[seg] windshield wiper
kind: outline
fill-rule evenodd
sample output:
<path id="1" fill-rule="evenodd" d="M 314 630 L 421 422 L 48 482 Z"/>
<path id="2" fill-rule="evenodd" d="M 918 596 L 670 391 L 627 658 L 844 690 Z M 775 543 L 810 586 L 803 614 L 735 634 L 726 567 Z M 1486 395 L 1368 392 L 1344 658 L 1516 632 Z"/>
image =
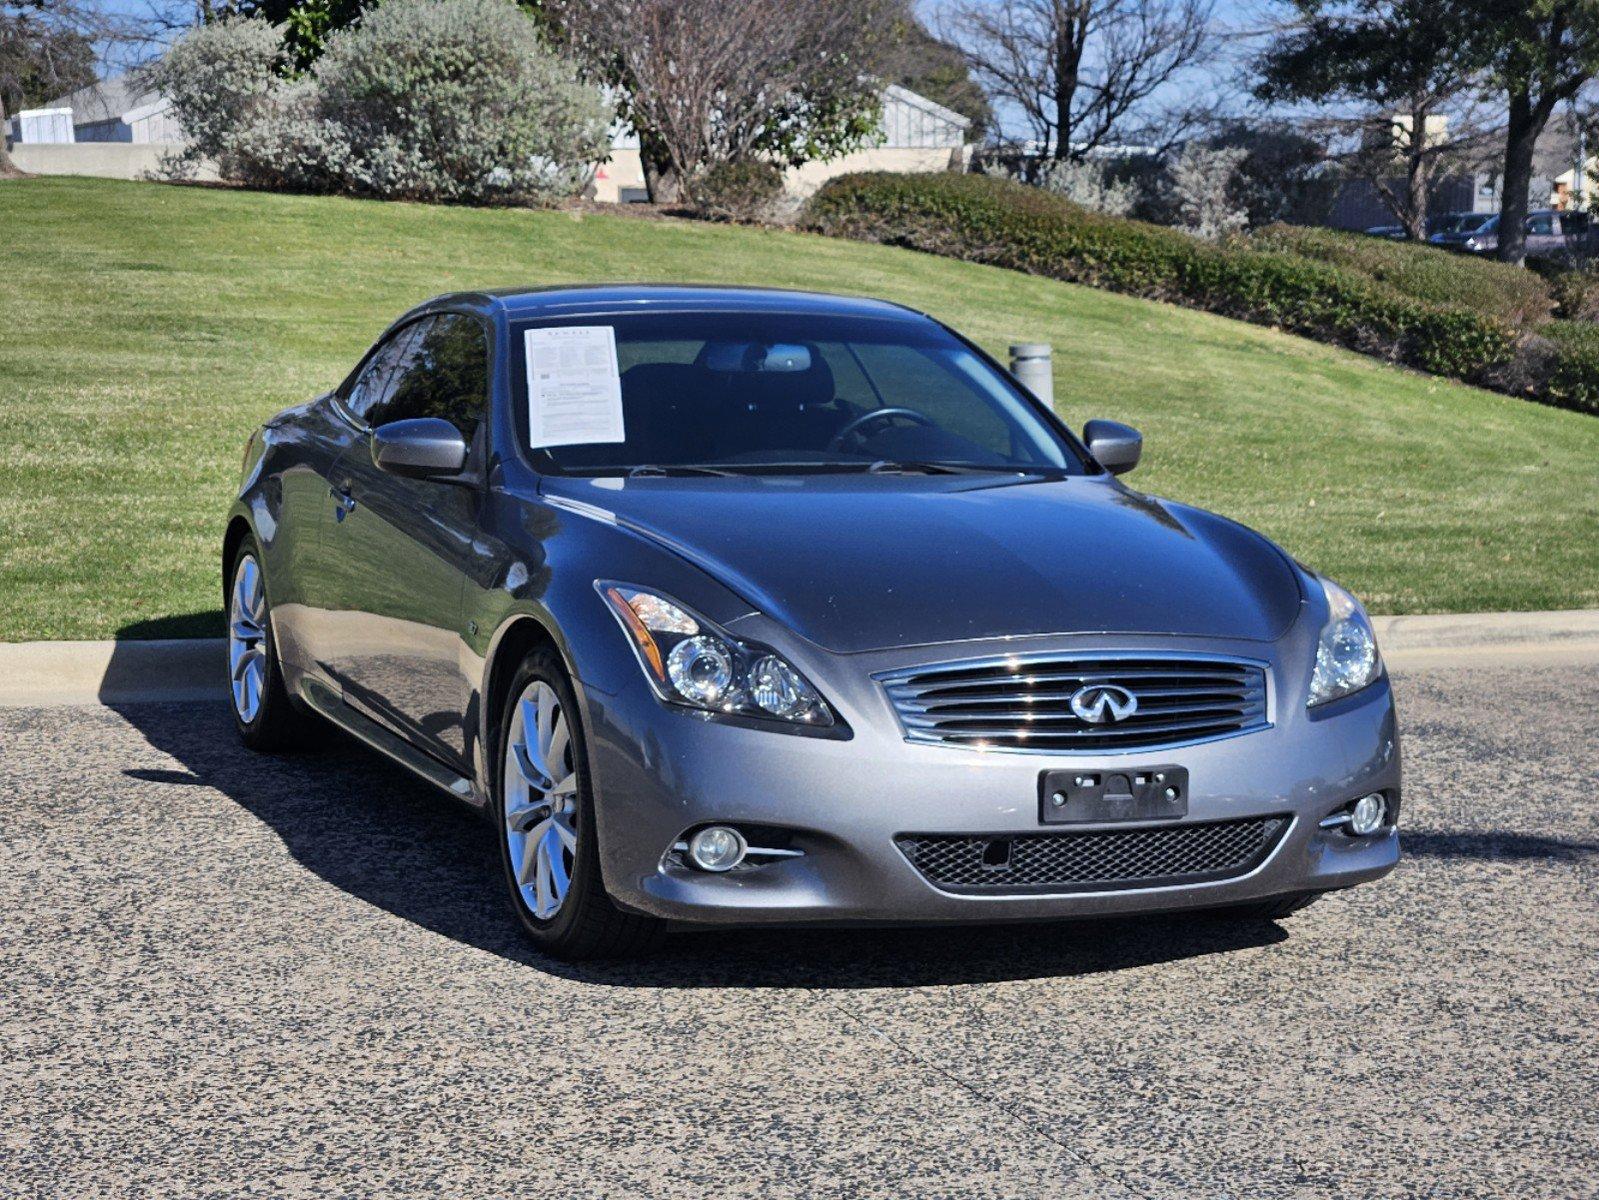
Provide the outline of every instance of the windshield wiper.
<path id="1" fill-rule="evenodd" d="M 627 478 L 682 475 L 731 477 L 733 472 L 715 467 L 695 464 L 677 464 L 671 465 L 641 464 L 628 470 Z"/>
<path id="2" fill-rule="evenodd" d="M 881 460 L 871 464 L 867 469 L 870 473 L 889 474 L 983 474 L 1037 475 L 1054 473 L 1059 468 L 998 465 L 985 465 L 930 461 L 911 461 Z"/>

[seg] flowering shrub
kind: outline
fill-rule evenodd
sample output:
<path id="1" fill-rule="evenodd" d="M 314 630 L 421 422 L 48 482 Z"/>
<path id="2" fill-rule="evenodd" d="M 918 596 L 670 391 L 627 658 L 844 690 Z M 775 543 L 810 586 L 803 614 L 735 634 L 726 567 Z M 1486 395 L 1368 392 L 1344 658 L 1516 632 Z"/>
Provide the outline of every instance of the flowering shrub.
<path id="1" fill-rule="evenodd" d="M 282 60 L 280 31 L 258 20 L 227 20 L 200 28 L 181 40 L 152 73 L 152 82 L 170 97 L 180 121 L 198 137 L 174 169 L 185 170 L 202 157 L 215 161 L 224 176 L 257 186 L 444 202 L 549 201 L 575 193 L 587 181 L 592 164 L 607 154 L 610 113 L 598 91 L 579 82 L 571 66 L 542 44 L 532 21 L 509 0 L 386 0 L 355 25 L 334 34 L 308 76 L 289 84 L 276 75 Z"/>

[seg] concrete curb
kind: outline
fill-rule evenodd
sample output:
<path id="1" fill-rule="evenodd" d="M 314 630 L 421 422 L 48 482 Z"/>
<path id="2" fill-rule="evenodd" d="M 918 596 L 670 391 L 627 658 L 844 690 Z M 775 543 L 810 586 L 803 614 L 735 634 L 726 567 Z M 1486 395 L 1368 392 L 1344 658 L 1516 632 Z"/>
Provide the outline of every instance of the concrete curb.
<path id="1" fill-rule="evenodd" d="M 188 640 L 0 643 L 0 707 L 222 700 L 226 675 L 226 648 L 224 639 Z M 1396 669 L 1498 662 L 1533 664 L 1577 661 L 1599 663 L 1599 609 L 1551 612 L 1393 616 L 1373 618 L 1384 656 Z"/>
<path id="2" fill-rule="evenodd" d="M 226 676 L 226 644 L 224 639 L 0 643 L 0 707 L 163 701 L 179 702 L 223 699 Z"/>

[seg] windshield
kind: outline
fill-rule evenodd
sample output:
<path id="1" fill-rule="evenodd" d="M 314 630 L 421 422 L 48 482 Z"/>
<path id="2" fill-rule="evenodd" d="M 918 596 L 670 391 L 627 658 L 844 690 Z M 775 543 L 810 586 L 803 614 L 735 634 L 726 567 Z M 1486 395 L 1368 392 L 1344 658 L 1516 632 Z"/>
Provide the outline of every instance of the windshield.
<path id="1" fill-rule="evenodd" d="M 798 314 L 718 312 L 604 315 L 512 326 L 511 344 L 520 436 L 538 469 L 553 473 L 616 474 L 704 470 L 771 472 L 898 470 L 977 470 L 1078 474 L 1088 468 L 1072 441 L 1015 382 L 956 337 L 930 322 Z M 556 407 L 580 403 L 602 411 L 620 392 L 620 413 L 600 414 L 581 428 L 602 431 L 562 444 L 566 424 L 551 424 Z M 555 329 L 570 330 L 558 340 L 585 345 L 575 385 L 550 375 L 577 360 L 550 358 Z M 529 387 L 529 346 L 533 347 L 536 383 Z"/>

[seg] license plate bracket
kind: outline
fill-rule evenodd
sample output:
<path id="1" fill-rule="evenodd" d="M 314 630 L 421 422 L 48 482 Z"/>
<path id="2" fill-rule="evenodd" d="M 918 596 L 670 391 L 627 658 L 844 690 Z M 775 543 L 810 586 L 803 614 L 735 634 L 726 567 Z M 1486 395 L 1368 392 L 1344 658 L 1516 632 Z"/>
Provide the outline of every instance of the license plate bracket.
<path id="1" fill-rule="evenodd" d="M 1040 819 L 1042 824 L 1063 824 L 1174 819 L 1187 816 L 1189 787 L 1188 770 L 1175 764 L 1154 766 L 1059 770 L 1043 771 L 1040 776 Z"/>

